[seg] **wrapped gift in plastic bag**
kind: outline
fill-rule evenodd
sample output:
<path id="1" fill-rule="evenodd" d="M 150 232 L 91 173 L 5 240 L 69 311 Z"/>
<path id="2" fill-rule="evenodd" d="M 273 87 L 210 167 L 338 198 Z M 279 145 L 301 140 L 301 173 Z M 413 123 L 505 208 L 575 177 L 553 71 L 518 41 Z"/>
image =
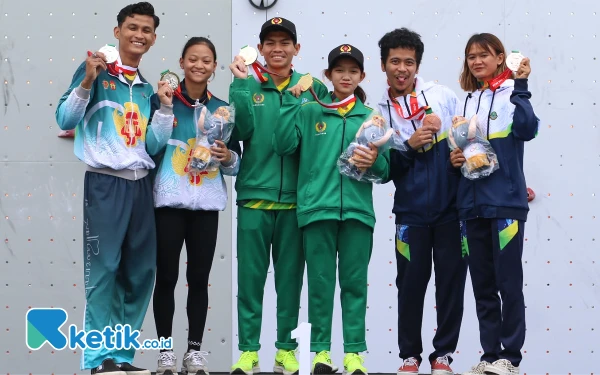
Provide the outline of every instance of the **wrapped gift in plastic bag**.
<path id="1" fill-rule="evenodd" d="M 354 151 L 359 145 L 368 149 L 369 142 L 378 148 L 379 155 L 391 148 L 401 151 L 406 151 L 406 148 L 399 136 L 393 130 L 383 116 L 377 111 L 373 111 L 367 120 L 361 126 L 357 132 L 354 140 L 341 155 L 337 162 L 338 169 L 340 173 L 356 180 L 377 183 L 381 183 L 381 177 L 375 175 L 370 169 L 360 168 L 356 167 L 354 157 Z"/>
<path id="2" fill-rule="evenodd" d="M 473 180 L 484 178 L 496 171 L 499 167 L 497 156 L 490 143 L 483 134 L 478 125 L 477 116 L 475 115 L 468 121 L 463 116 L 456 116 L 452 119 L 453 124 L 448 136 L 449 140 L 450 149 L 460 148 L 466 160 L 461 168 L 462 175 L 467 178 Z"/>
<path id="3" fill-rule="evenodd" d="M 212 114 L 202 103 L 197 103 L 194 113 L 194 119 L 197 126 L 197 132 L 195 145 L 192 151 L 188 167 L 189 171 L 194 172 L 214 171 L 219 168 L 220 162 L 213 157 L 210 148 L 215 145 L 215 141 L 219 140 L 226 144 L 229 142 L 235 123 L 235 108 L 233 104 L 219 107 Z"/>

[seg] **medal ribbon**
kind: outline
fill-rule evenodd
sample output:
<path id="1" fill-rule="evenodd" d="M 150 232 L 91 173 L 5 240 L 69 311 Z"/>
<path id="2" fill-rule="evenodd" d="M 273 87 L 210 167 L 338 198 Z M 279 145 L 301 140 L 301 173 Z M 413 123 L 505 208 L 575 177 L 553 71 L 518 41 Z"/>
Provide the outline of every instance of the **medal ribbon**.
<path id="1" fill-rule="evenodd" d="M 280 77 L 285 78 L 291 77 L 291 73 L 287 75 L 281 75 L 273 72 L 264 67 L 258 60 L 251 64 L 251 67 L 250 71 L 253 76 L 257 82 L 262 83 L 267 82 L 268 78 L 263 75 L 262 73 L 268 73 L 268 74 Z"/>
<path id="2" fill-rule="evenodd" d="M 482 91 L 488 88 L 493 92 L 495 92 L 507 79 L 511 78 L 513 72 L 509 69 L 507 68 L 504 72 L 490 80 L 479 84 Z"/>
<path id="3" fill-rule="evenodd" d="M 113 62 L 115 63 L 107 64 L 107 66 L 109 73 L 114 73 L 112 74 L 118 75 L 122 73 L 126 75 L 135 75 L 137 71 L 137 68 L 130 67 L 125 65 L 122 65 L 118 62 Z"/>
<path id="4" fill-rule="evenodd" d="M 182 92 L 181 89 L 181 85 L 179 85 L 177 89 L 174 91 L 174 95 L 187 106 L 190 108 L 195 108 L 195 104 L 190 104 L 188 100 L 184 97 Z M 207 89 L 205 97 L 199 102 L 203 104 L 204 104 L 208 102 L 212 97 L 212 93 Z"/>
<path id="5" fill-rule="evenodd" d="M 356 98 L 354 94 L 352 94 L 348 97 L 338 102 L 328 104 L 321 101 L 311 85 L 309 89 L 309 90 L 316 101 L 322 106 L 329 109 L 335 109 L 345 107 L 352 103 L 356 102 Z"/>
<path id="6" fill-rule="evenodd" d="M 133 75 L 137 72 L 137 68 L 131 67 L 124 65 L 121 64 L 117 61 L 116 61 L 112 63 L 107 63 L 107 69 L 110 74 L 118 76 L 121 73 L 129 75 Z M 88 56 L 92 56 L 94 54 L 90 51 L 87 52 Z"/>
<path id="7" fill-rule="evenodd" d="M 400 117 L 406 120 L 421 120 L 424 116 L 426 112 L 431 107 L 425 106 L 419 107 L 416 91 L 415 93 L 414 89 L 411 94 L 410 101 L 410 106 L 411 114 L 407 116 L 404 115 L 403 108 L 399 103 L 391 94 L 391 89 L 388 89 L 388 94 L 396 111 Z"/>

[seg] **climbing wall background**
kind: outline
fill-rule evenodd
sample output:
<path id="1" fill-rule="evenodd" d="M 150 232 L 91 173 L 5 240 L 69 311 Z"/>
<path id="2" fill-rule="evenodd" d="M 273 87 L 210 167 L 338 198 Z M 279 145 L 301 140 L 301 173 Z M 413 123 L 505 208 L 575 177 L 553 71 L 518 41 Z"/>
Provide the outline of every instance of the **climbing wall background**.
<path id="1" fill-rule="evenodd" d="M 526 145 L 525 170 L 528 184 L 536 193 L 525 229 L 526 240 L 523 257 L 527 328 L 521 372 L 529 374 L 581 374 L 600 373 L 600 312 L 600 248 L 597 228 L 600 217 L 600 182 L 597 175 L 600 168 L 598 105 L 599 24 L 600 8 L 596 1 L 582 0 L 572 3 L 553 1 L 543 2 L 507 0 L 501 1 L 418 0 L 410 2 L 368 1 L 302 1 L 280 0 L 267 11 L 258 11 L 243 1 L 233 8 L 232 55 L 246 44 L 257 44 L 261 23 L 274 16 L 286 17 L 296 24 L 302 49 L 294 62 L 295 69 L 322 78 L 322 70 L 326 68 L 328 51 L 339 44 L 350 43 L 361 49 L 365 55 L 366 80 L 360 85 L 366 90 L 369 103 L 374 106 L 386 87 L 386 78 L 380 67 L 378 40 L 387 32 L 399 27 L 408 27 L 420 33 L 426 47 L 420 71 L 421 77 L 449 86 L 463 100 L 466 95 L 459 87 L 458 78 L 463 63 L 465 43 L 473 33 L 490 32 L 501 38 L 507 50 L 519 50 L 531 59 L 532 72 L 529 81 L 533 107 L 543 122 L 537 138 Z M 370 265 L 366 365 L 370 372 L 394 373 L 400 364 L 396 341 L 397 303 L 395 281 L 394 218 L 391 213 L 394 187 L 392 183 L 374 188 L 377 219 L 373 257 Z M 475 306 L 469 277 L 467 281 L 465 309 L 460 339 L 452 367 L 459 374 L 477 363 L 481 354 Z M 260 365 L 270 367 L 275 353 L 275 295 L 271 272 L 267 281 Z M 424 357 L 433 350 L 431 342 L 436 328 L 433 274 L 425 301 L 423 324 Z M 332 360 L 341 367 L 343 359 L 341 321 L 338 288 L 334 314 Z M 307 321 L 307 301 L 305 284 L 300 321 Z M 430 366 L 425 362 L 420 369 L 421 374 L 429 372 Z M 239 355 L 234 346 L 233 360 Z M 234 340 L 237 324 L 233 322 Z"/>
<path id="2" fill-rule="evenodd" d="M 73 73 L 86 56 L 86 50 L 96 50 L 107 43 L 116 43 L 113 34 L 118 12 L 131 2 L 122 0 L 96 3 L 72 1 L 42 2 L 26 1 L 0 1 L 0 208 L 0 374 L 89 374 L 89 370 L 79 371 L 80 350 L 55 351 L 47 344 L 36 351 L 28 350 L 25 339 L 25 317 L 29 307 L 59 307 L 67 310 L 68 316 L 63 332 L 73 323 L 81 330 L 85 303 L 83 271 L 82 213 L 84 165 L 73 155 L 73 139 L 56 137 L 61 132 L 55 121 L 54 112 L 59 98 L 69 86 Z M 169 68 L 183 78 L 178 61 L 183 47 L 190 36 L 208 36 L 216 46 L 219 65 L 210 89 L 216 96 L 227 100 L 230 77 L 229 65 L 231 46 L 231 1 L 217 0 L 167 2 L 167 0 L 151 1 L 161 21 L 157 31 L 157 41 L 141 62 L 140 71 L 156 88 L 161 72 Z M 227 366 L 231 355 L 231 216 L 231 205 L 220 216 L 218 243 L 210 279 L 208 320 L 202 349 L 210 352 L 209 361 L 216 368 Z M 178 367 L 187 347 L 187 332 L 185 263 L 185 248 L 182 253 L 179 280 L 176 291 L 176 309 L 173 328 L 174 349 L 179 358 Z M 136 355 L 135 365 L 156 370 L 157 351 L 140 351 Z M 142 330 L 141 339 L 154 339 L 156 334 L 151 301 Z"/>

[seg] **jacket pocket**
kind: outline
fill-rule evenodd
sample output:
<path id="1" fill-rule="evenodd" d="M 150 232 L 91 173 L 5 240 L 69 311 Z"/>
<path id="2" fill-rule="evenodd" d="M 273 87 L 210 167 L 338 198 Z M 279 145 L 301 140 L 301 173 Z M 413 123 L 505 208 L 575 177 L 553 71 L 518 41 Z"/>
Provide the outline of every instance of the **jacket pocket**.
<path id="1" fill-rule="evenodd" d="M 314 178 L 314 173 L 316 173 L 312 170 L 310 171 L 309 180 L 306 188 L 305 195 L 305 200 L 307 203 L 311 201 L 312 195 L 312 189 Z"/>
<path id="2" fill-rule="evenodd" d="M 514 187 L 511 175 L 510 168 L 510 164 L 507 156 L 505 152 L 503 152 L 501 156 L 501 161 L 502 165 L 500 165 L 500 169 L 502 169 L 505 179 L 509 185 L 509 192 L 512 194 L 514 191 Z"/>

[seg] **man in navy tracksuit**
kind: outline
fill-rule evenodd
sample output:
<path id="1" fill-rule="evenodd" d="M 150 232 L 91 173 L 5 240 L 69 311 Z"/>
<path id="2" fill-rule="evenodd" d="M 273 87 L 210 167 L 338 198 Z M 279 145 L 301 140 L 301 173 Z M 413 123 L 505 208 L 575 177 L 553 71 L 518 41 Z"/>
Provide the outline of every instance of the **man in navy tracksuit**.
<path id="1" fill-rule="evenodd" d="M 421 331 L 425 294 L 431 276 L 432 260 L 435 268 L 437 318 L 437 330 L 433 342 L 434 350 L 428 357 L 434 375 L 452 375 L 450 354 L 456 350 L 462 318 L 464 289 L 466 277 L 466 264 L 462 253 L 459 221 L 456 206 L 456 192 L 460 176 L 448 172 L 450 165 L 450 151 L 447 141 L 448 130 L 452 127 L 452 118 L 460 107 L 456 95 L 447 87 L 428 82 L 416 76 L 423 55 L 424 47 L 419 35 L 409 30 L 399 29 L 386 34 L 380 41 L 382 70 L 386 73 L 389 85 L 379 103 L 379 109 L 402 139 L 408 150 L 404 152 L 392 151 L 390 176 L 396 187 L 393 211 L 396 217 L 396 244 L 398 303 L 398 341 L 400 357 L 405 360 L 398 370 L 398 375 L 417 375 L 421 361 L 422 348 Z M 437 127 L 424 126 L 424 116 L 428 106 L 441 120 Z"/>

